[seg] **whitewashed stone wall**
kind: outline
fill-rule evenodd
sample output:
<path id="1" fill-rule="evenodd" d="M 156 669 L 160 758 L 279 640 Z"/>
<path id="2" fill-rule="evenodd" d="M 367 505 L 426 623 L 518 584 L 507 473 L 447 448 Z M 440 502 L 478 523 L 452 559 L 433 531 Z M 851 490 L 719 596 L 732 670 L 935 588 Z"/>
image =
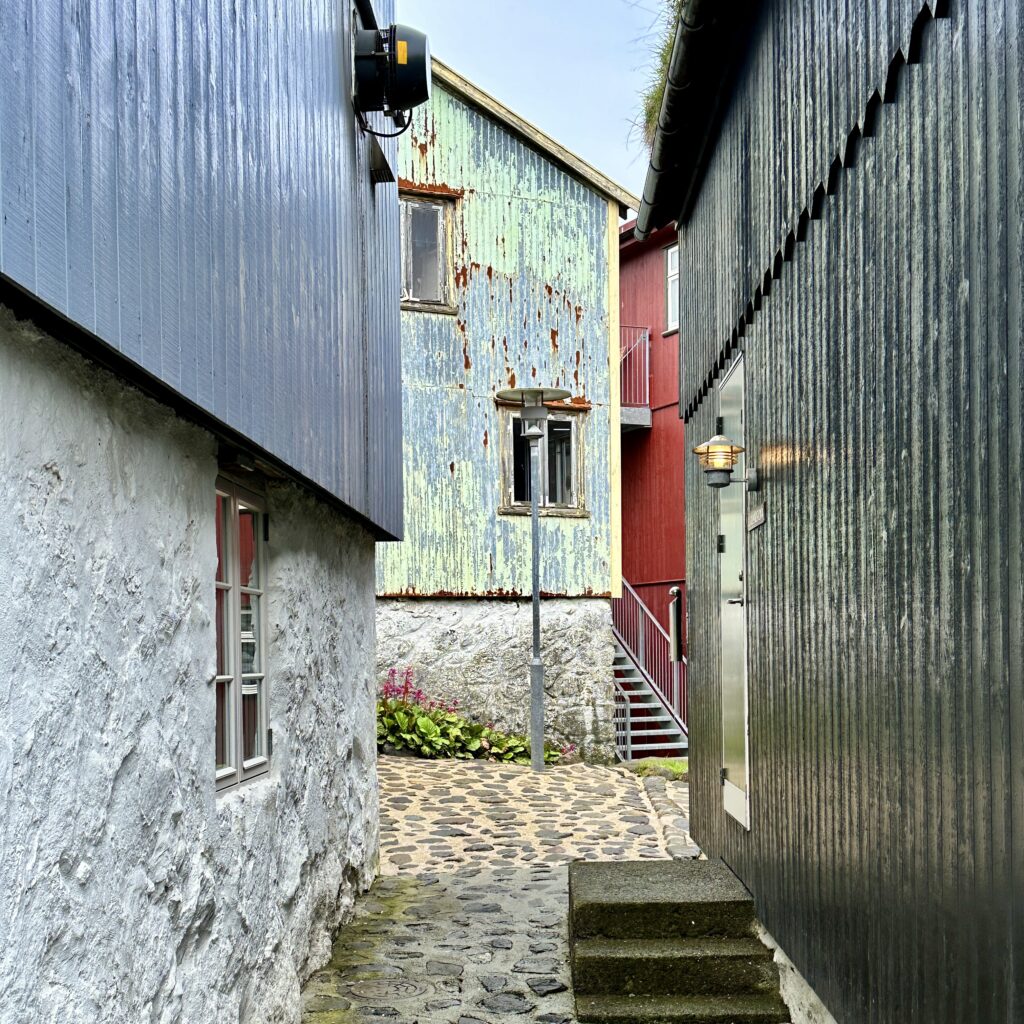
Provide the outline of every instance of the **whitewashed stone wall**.
<path id="1" fill-rule="evenodd" d="M 532 642 L 532 614 L 530 601 L 455 599 L 379 599 L 377 603 L 377 670 L 382 679 L 390 668 L 412 666 L 417 684 L 433 697 L 457 698 L 472 717 L 518 733 L 529 733 L 529 666 Z M 542 645 L 547 693 L 545 712 L 547 739 L 560 745 L 574 743 L 588 760 L 607 761 L 614 757 L 613 709 L 614 693 L 612 665 L 615 654 L 609 600 L 585 598 L 552 598 L 541 601 Z"/>
<path id="2" fill-rule="evenodd" d="M 291 485 L 271 488 L 268 593 L 273 770 L 268 776 L 217 798 L 214 783 L 214 535 L 215 444 L 212 438 L 0 309 L 0 944 L 0 1023 L 16 1024 L 202 1024 L 299 1021 L 299 982 L 328 959 L 329 940 L 376 866 L 377 840 L 373 657 L 373 543 L 361 528 Z"/>

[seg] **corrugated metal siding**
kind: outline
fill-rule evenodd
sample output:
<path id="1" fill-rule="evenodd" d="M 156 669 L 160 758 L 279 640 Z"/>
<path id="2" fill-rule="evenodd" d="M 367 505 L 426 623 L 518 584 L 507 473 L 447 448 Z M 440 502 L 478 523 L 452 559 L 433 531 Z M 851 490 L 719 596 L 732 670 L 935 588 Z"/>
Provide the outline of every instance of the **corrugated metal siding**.
<path id="1" fill-rule="evenodd" d="M 0 271 L 181 395 L 393 534 L 401 530 L 396 198 L 394 188 L 370 188 L 367 141 L 356 133 L 349 97 L 350 5 L 321 2 L 226 5 L 125 4 L 110 0 L 66 5 L 8 0 L 0 7 Z M 394 3 L 380 0 L 377 13 L 390 22 Z"/>
<path id="2" fill-rule="evenodd" d="M 1020 6 L 1013 0 L 970 5 L 960 0 L 945 19 L 922 22 L 919 64 L 902 68 L 870 139 L 865 139 L 745 332 L 748 450 L 765 475 L 766 525 L 747 535 L 752 829 L 747 833 L 721 810 L 717 498 L 687 461 L 687 556 L 690 604 L 691 779 L 694 835 L 711 855 L 722 855 L 756 895 L 761 917 L 841 1022 L 1020 1022 L 1024 1017 L 1024 631 L 1022 627 L 1022 268 L 1024 264 L 1024 185 L 1022 177 Z M 885 27 L 907 28 L 913 12 L 865 26 L 851 14 L 825 39 L 802 4 L 771 4 L 754 52 L 752 75 L 770 59 L 775 76 L 744 87 L 722 133 L 725 155 L 751 144 L 749 163 L 717 158 L 686 235 L 683 322 L 698 324 L 733 306 L 751 283 L 723 217 L 746 206 L 758 218 L 791 223 L 791 211 L 760 209 L 786 193 L 786 165 L 761 164 L 748 127 L 764 115 L 779 126 L 780 151 L 826 153 L 812 132 L 818 95 L 842 112 L 851 109 L 843 90 L 827 84 L 849 80 L 858 99 L 884 81 L 888 57 L 879 48 Z M 692 438 L 714 433 L 715 393 L 699 403 L 687 427 Z M 785 98 L 791 112 L 810 104 L 793 131 L 771 108 Z M 688 364 L 688 384 L 709 357 L 707 349 Z"/>
<path id="3" fill-rule="evenodd" d="M 558 594 L 609 594 L 611 572 L 609 330 L 609 201 L 561 170 L 479 110 L 435 83 L 431 103 L 414 114 L 413 128 L 400 147 L 401 179 L 426 187 L 444 186 L 462 194 L 452 208 L 457 316 L 407 310 L 402 313 L 405 484 L 408 497 L 405 542 L 379 549 L 378 593 L 420 595 L 530 593 L 529 517 L 497 515 L 501 499 L 499 422 L 493 394 L 501 388 L 534 383 L 564 387 L 593 406 L 585 418 L 585 490 L 589 519 L 545 518 L 542 523 L 543 590 Z"/>
<path id="4" fill-rule="evenodd" d="M 702 187 L 703 217 L 692 217 L 688 229 L 691 248 L 715 254 L 716 266 L 729 268 L 728 281 L 716 281 L 691 262 L 681 268 L 682 308 L 701 308 L 701 318 L 689 325 L 683 374 L 684 409 L 689 409 L 695 396 L 720 364 L 723 348 L 744 331 L 761 299 L 765 276 L 804 230 L 801 214 L 812 207 L 817 186 L 835 178 L 853 126 L 860 123 L 874 91 L 884 92 L 890 60 L 901 47 L 907 53 L 922 0 L 888 0 L 870 3 L 766 3 L 751 51 Z"/>

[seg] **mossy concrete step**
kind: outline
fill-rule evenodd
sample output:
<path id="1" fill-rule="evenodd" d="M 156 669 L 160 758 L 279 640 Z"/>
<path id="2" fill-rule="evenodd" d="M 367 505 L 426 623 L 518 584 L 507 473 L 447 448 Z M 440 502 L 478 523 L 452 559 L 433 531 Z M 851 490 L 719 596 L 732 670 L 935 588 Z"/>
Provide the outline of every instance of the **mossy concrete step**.
<path id="1" fill-rule="evenodd" d="M 754 937 L 720 939 L 702 937 L 694 939 L 654 940 L 586 939 L 578 941 L 572 948 L 572 973 L 576 994 L 650 994 L 701 995 L 778 993 L 779 976 L 770 950 Z"/>
<path id="2" fill-rule="evenodd" d="M 743 885 L 724 865 L 713 861 L 679 860 L 674 861 L 616 862 L 572 862 L 569 867 L 569 927 L 571 945 L 585 938 L 652 939 L 689 938 L 704 936 L 741 937 L 753 935 L 755 917 L 753 900 Z"/>
<path id="3" fill-rule="evenodd" d="M 577 996 L 577 1018 L 585 1024 L 785 1024 L 790 1021 L 789 1011 L 778 995 L 754 995 L 685 997 L 673 996 L 612 996 L 602 995 Z"/>

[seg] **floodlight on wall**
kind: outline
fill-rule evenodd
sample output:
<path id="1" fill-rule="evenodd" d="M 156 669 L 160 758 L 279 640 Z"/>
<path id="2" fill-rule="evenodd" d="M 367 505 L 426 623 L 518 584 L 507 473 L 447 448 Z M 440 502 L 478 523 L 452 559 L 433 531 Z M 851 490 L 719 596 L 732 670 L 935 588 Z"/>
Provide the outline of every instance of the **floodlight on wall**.
<path id="1" fill-rule="evenodd" d="M 732 480 L 732 473 L 740 455 L 746 450 L 723 435 L 716 435 L 710 439 L 694 448 L 692 453 L 697 455 L 707 483 L 711 488 L 722 488 L 734 483 L 744 483 L 750 491 L 759 489 L 759 479 L 756 469 L 749 469 L 742 480 Z"/>
<path id="2" fill-rule="evenodd" d="M 393 24 L 386 28 L 358 28 L 355 33 L 354 72 L 355 77 L 354 104 L 364 130 L 369 131 L 363 115 L 377 111 L 387 113 L 404 132 L 411 122 L 406 113 L 430 99 L 431 69 L 428 37 L 424 33 L 401 24 Z"/>

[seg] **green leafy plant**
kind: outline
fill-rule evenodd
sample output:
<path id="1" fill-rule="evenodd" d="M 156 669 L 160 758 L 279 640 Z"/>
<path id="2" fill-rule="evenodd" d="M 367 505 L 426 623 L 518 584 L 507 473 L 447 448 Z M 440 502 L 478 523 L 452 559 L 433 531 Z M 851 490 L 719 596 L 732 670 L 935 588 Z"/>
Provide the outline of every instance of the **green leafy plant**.
<path id="1" fill-rule="evenodd" d="M 526 737 L 504 733 L 494 729 L 492 725 L 472 721 L 459 712 L 457 701 L 447 702 L 430 699 L 421 689 L 413 686 L 411 669 L 407 667 L 399 683 L 397 668 L 392 668 L 382 688 L 377 707 L 377 737 L 378 749 L 406 750 L 425 758 L 485 759 L 520 764 L 529 763 L 531 758 L 530 744 Z M 575 747 L 559 749 L 546 745 L 544 755 L 545 763 L 556 763 Z"/>

